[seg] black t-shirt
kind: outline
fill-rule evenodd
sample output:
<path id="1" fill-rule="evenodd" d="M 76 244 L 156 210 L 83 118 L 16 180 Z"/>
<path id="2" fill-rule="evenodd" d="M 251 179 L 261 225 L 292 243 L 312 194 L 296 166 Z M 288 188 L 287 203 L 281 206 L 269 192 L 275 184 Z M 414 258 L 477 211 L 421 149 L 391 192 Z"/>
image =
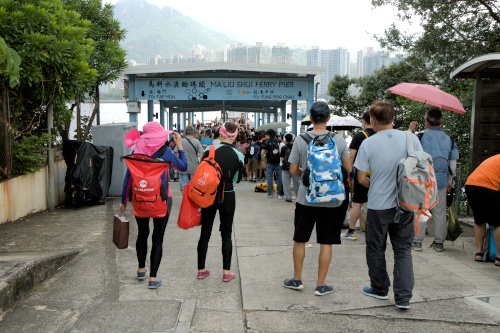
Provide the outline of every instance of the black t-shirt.
<path id="1" fill-rule="evenodd" d="M 352 139 L 352 140 L 350 144 L 349 149 L 353 149 L 357 151 L 358 151 L 361 144 L 366 138 L 366 137 L 361 131 L 357 133 L 356 133 Z M 369 128 L 363 130 L 370 136 L 376 133 L 373 129 Z"/>
<path id="2" fill-rule="evenodd" d="M 222 146 L 215 150 L 215 160 L 219 165 L 222 171 L 225 184 L 224 191 L 231 191 L 234 189 L 233 184 L 233 179 L 235 174 L 239 171 L 238 176 L 237 183 L 239 183 L 241 179 L 243 172 L 243 166 L 236 152 L 237 150 L 231 145 L 225 143 L 221 143 Z M 209 150 L 204 152 L 203 158 L 209 155 Z M 218 188 L 219 193 L 222 189 L 223 183 L 221 183 Z"/>
<path id="3" fill-rule="evenodd" d="M 266 150 L 266 158 L 268 163 L 273 164 L 279 164 L 280 162 L 280 152 L 279 147 L 280 141 L 276 138 L 272 138 L 270 139 L 265 141 L 263 145 L 262 149 Z M 274 149 L 277 149 L 277 154 L 273 154 Z"/>

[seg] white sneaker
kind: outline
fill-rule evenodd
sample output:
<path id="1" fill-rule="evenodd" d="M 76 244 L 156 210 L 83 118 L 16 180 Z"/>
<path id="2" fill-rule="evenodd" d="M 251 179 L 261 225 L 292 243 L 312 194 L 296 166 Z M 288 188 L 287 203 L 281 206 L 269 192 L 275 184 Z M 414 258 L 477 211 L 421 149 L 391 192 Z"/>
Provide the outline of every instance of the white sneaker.
<path id="1" fill-rule="evenodd" d="M 278 199 L 282 199 L 282 196 L 278 195 L 277 198 Z"/>
<path id="2" fill-rule="evenodd" d="M 273 195 L 272 194 L 268 194 L 267 193 L 266 198 L 273 198 Z"/>

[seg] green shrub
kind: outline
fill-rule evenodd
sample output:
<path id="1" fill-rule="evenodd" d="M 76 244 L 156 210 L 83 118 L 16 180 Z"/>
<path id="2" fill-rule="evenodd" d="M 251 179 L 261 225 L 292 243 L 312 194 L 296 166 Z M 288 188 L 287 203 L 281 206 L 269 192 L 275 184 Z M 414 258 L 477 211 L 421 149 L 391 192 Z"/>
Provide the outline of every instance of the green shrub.
<path id="1" fill-rule="evenodd" d="M 46 153 L 47 149 L 47 145 L 50 137 L 46 132 L 40 136 L 33 135 L 29 136 L 23 136 L 13 142 L 12 149 L 12 154 L 13 174 L 19 175 L 31 173 L 38 171 L 47 164 L 47 157 Z"/>

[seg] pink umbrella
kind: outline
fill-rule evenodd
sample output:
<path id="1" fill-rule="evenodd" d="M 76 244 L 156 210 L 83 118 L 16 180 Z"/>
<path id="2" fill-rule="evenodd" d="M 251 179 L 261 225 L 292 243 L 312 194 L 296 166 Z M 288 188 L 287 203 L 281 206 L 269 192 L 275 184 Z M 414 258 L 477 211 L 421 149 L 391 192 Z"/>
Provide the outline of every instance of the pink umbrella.
<path id="1" fill-rule="evenodd" d="M 408 83 L 404 82 L 390 88 L 389 89 L 390 92 L 413 100 L 421 102 L 461 114 L 466 112 L 458 98 L 441 90 L 437 87 L 425 84 Z"/>

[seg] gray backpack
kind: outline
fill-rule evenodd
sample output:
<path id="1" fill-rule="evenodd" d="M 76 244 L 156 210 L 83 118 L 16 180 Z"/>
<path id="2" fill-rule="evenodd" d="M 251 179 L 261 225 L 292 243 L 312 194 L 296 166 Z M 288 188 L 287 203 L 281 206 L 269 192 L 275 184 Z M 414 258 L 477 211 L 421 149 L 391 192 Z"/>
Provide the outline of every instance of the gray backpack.
<path id="1" fill-rule="evenodd" d="M 413 135 L 410 131 L 405 131 L 407 139 L 407 157 L 400 160 L 397 170 L 397 196 L 398 208 L 403 210 L 410 211 L 417 215 L 415 223 L 416 233 L 418 236 L 418 222 L 421 215 L 430 216 L 429 211 L 436 206 L 437 202 L 438 192 L 432 161 L 432 157 L 427 153 L 423 151 L 415 151 L 413 141 Z"/>

